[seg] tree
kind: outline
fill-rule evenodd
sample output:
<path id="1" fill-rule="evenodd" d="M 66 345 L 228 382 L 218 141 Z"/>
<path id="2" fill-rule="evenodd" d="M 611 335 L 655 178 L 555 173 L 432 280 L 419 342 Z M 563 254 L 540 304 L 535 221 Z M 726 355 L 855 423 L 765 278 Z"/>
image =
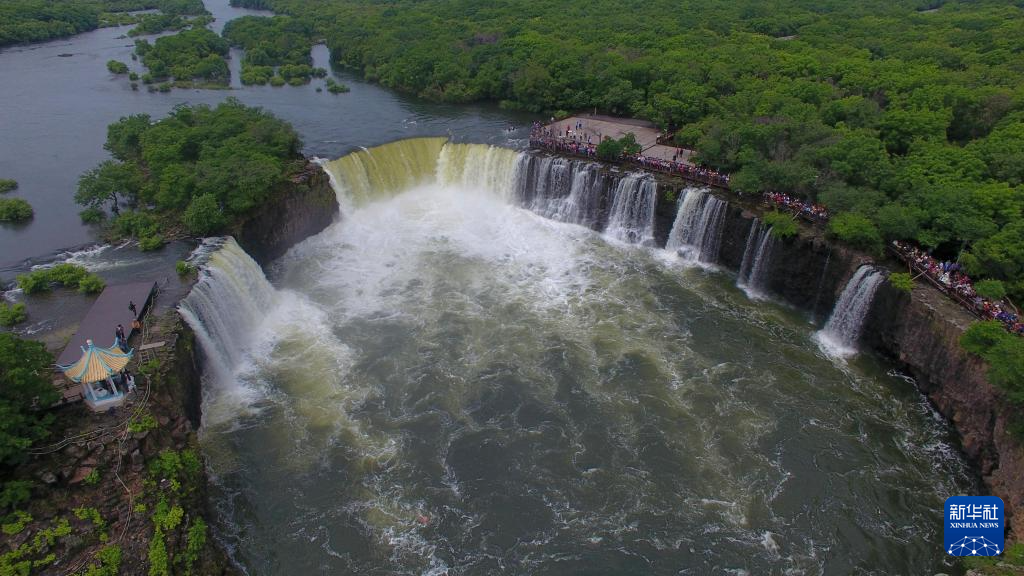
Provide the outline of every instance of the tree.
<path id="1" fill-rule="evenodd" d="M 119 206 L 122 199 L 135 199 L 143 183 L 143 177 L 141 171 L 133 164 L 110 161 L 105 161 L 96 168 L 87 172 L 80 178 L 75 200 L 78 204 L 90 208 L 102 208 L 104 204 L 109 203 L 110 210 L 117 215 L 120 211 Z"/>
<path id="2" fill-rule="evenodd" d="M 108 126 L 106 142 L 104 146 L 115 158 L 124 162 L 140 159 L 141 155 L 141 147 L 140 136 L 150 127 L 151 121 L 150 115 L 144 114 L 136 114 L 122 118 L 118 121 Z"/>
<path id="3" fill-rule="evenodd" d="M 8 333 L 0 333 L 0 465 L 9 466 L 21 461 L 27 456 L 26 451 L 29 446 L 48 435 L 54 417 L 42 410 L 59 400 L 59 394 L 51 383 L 53 357 L 46 350 L 42 343 L 24 340 Z"/>
<path id="4" fill-rule="evenodd" d="M 853 213 L 843 213 L 832 218 L 829 223 L 828 229 L 830 233 L 839 239 L 855 247 L 877 254 L 881 253 L 883 244 L 882 238 L 874 224 L 867 217 Z"/>
<path id="5" fill-rule="evenodd" d="M 195 197 L 188 206 L 183 216 L 183 221 L 191 233 L 202 236 L 217 232 L 225 223 L 225 218 L 216 198 L 211 192 L 203 195 Z"/>

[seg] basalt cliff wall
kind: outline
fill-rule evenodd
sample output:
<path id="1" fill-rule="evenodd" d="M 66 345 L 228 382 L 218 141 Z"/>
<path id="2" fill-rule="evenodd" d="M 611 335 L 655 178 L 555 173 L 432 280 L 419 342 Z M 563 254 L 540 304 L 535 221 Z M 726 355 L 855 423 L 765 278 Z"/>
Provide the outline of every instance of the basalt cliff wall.
<path id="1" fill-rule="evenodd" d="M 906 294 L 885 283 L 878 290 L 863 331 L 862 345 L 895 362 L 903 371 L 913 376 L 918 388 L 957 431 L 964 455 L 975 467 L 986 488 L 1005 502 L 1008 526 L 1017 540 L 1024 536 L 1024 444 L 1009 431 L 1013 414 L 1001 392 L 986 381 L 987 363 L 963 350 L 958 341 L 975 317 L 922 280 L 917 282 L 912 294 Z M 803 225 L 797 237 L 776 241 L 767 280 L 770 295 L 809 313 L 818 324 L 825 322 L 855 269 L 866 263 L 895 269 L 901 264 L 882 260 L 829 241 L 820 230 Z M 735 271 L 740 268 L 753 219 L 765 211 L 758 201 L 719 191 L 719 196 L 731 203 L 724 219 L 718 265 Z M 674 178 L 660 177 L 655 223 L 655 240 L 662 246 L 669 235 L 676 209 L 675 195 L 686 184 Z"/>
<path id="2" fill-rule="evenodd" d="M 320 232 L 333 222 L 339 211 L 336 195 L 324 170 L 317 164 L 309 162 L 301 173 L 280 187 L 268 202 L 255 210 L 236 227 L 233 234 L 238 242 L 254 260 L 263 266 L 278 258 L 294 245 Z"/>

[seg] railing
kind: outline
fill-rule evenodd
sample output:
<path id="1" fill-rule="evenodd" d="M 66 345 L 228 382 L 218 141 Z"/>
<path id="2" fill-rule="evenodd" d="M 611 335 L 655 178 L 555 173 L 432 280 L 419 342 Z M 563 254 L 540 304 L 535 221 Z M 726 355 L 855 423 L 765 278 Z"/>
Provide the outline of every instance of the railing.
<path id="1" fill-rule="evenodd" d="M 640 156 L 641 157 L 623 157 L 618 163 L 636 167 L 644 170 L 662 173 L 722 189 L 729 190 L 729 177 L 697 167 L 677 162 L 671 162 L 660 159 Z M 561 154 L 575 156 L 598 161 L 595 145 L 557 139 L 550 137 L 540 137 L 532 136 L 530 140 L 531 147 L 543 149 Z"/>
<path id="2" fill-rule="evenodd" d="M 909 252 L 900 249 L 890 244 L 887 248 L 893 254 L 906 263 L 911 271 L 915 273 L 914 279 L 923 277 L 926 281 L 942 293 L 959 304 L 974 316 L 982 320 L 995 319 L 992 316 L 985 314 L 983 310 L 979 310 L 977 305 L 973 301 L 969 300 L 962 295 L 954 288 L 943 283 L 931 275 L 928 270 L 917 263 Z M 1010 330 L 1009 325 L 1006 329 Z"/>

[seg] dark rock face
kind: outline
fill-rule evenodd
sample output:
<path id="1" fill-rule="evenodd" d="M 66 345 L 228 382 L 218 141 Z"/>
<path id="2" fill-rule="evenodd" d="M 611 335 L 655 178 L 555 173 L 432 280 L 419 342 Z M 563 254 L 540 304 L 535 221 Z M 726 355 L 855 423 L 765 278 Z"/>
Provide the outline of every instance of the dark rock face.
<path id="1" fill-rule="evenodd" d="M 254 260 L 263 266 L 283 255 L 291 247 L 307 238 L 320 232 L 332 223 L 339 211 L 335 193 L 331 186 L 327 175 L 319 165 L 309 163 L 301 174 L 292 181 L 284 185 L 271 201 L 255 210 L 235 232 L 236 240 Z"/>
<path id="2" fill-rule="evenodd" d="M 1024 535 L 1024 445 L 1008 431 L 1010 411 L 1000 392 L 988 383 L 985 376 L 987 365 L 980 359 L 965 352 L 959 345 L 960 335 L 976 318 L 934 289 L 919 282 L 911 297 L 884 283 L 878 290 L 864 328 L 861 344 L 890 359 L 915 378 L 918 388 L 950 422 L 959 434 L 964 454 L 977 468 L 986 487 L 1005 502 L 1009 526 L 1014 535 Z M 800 236 L 775 241 L 767 284 L 771 295 L 810 313 L 821 324 L 828 318 L 847 282 L 861 265 L 874 262 L 874 258 L 827 241 L 820 232 L 811 232 L 802 227 Z M 730 205 L 724 221 L 718 264 L 727 269 L 738 270 L 741 266 L 753 220 L 761 210 L 756 201 L 748 202 L 729 196 Z M 681 190 L 686 184 L 660 175 L 655 234 L 658 246 L 664 246 L 674 220 L 677 204 L 666 199 L 665 190 Z"/>
<path id="3" fill-rule="evenodd" d="M 955 427 L 959 434 L 963 452 L 977 467 L 982 479 L 992 494 L 1003 499 L 1007 511 L 1008 525 L 1017 536 L 1024 535 L 1024 447 L 1007 431 L 1011 411 L 998 390 L 991 386 L 985 378 L 987 366 L 981 359 L 965 352 L 959 345 L 959 337 L 975 318 L 932 289 L 919 284 L 909 297 L 886 284 L 879 288 L 866 325 L 863 343 L 895 361 L 916 378 L 918 387 Z"/>

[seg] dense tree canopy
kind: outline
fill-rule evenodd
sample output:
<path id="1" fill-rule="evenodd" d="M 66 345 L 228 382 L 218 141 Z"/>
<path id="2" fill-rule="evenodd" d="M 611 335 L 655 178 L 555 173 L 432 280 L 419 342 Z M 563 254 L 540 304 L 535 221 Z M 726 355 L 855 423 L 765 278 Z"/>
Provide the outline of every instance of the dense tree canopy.
<path id="1" fill-rule="evenodd" d="M 97 28 L 103 21 L 103 13 L 148 9 L 158 9 L 167 14 L 175 15 L 206 14 L 202 0 L 79 0 L 75 1 L 59 0 L 4 0 L 0 5 L 0 46 L 25 42 L 34 42 L 69 36 Z"/>
<path id="2" fill-rule="evenodd" d="M 195 82 L 227 85 L 231 76 L 225 59 L 229 48 L 228 43 L 218 35 L 206 28 L 198 27 L 169 36 L 160 37 L 152 45 L 146 40 L 136 40 L 136 52 L 149 71 L 143 78 L 147 83 L 172 78 L 178 84 L 190 84 Z"/>
<path id="3" fill-rule="evenodd" d="M 289 17 L 288 30 L 306 34 L 309 42 L 325 37 L 335 62 L 359 70 L 368 79 L 431 99 L 459 102 L 485 99 L 536 112 L 591 110 L 652 119 L 675 133 L 678 144 L 696 149 L 699 161 L 733 174 L 733 186 L 751 192 L 773 190 L 798 194 L 851 214 L 832 228 L 838 237 L 876 249 L 884 240 L 915 240 L 945 259 L 965 255 L 971 274 L 1005 280 L 1011 295 L 1024 299 L 1021 216 L 1024 196 L 1024 6 L 1012 0 L 788 0 L 766 3 L 755 0 L 648 0 L 643 2 L 538 0 L 394 0 L 235 0 L 236 4 L 274 10 Z"/>
<path id="4" fill-rule="evenodd" d="M 48 407 L 58 399 L 59 395 L 51 382 L 52 365 L 53 359 L 41 343 L 23 340 L 9 333 L 0 333 L 0 468 L 16 463 L 26 456 L 25 450 L 34 442 L 47 436 L 53 415 L 36 410 L 35 406 Z"/>
<path id="5" fill-rule="evenodd" d="M 161 229 L 181 224 L 194 234 L 212 234 L 267 200 L 272 191 L 302 164 L 300 139 L 288 124 L 259 109 L 247 107 L 232 98 L 215 108 L 203 106 L 176 108 L 170 116 L 155 123 L 146 115 L 128 116 L 109 126 L 106 148 L 114 157 L 81 176 L 76 202 L 90 209 L 109 210 L 117 214 L 126 206 L 134 209 L 120 214 L 111 227 L 118 235 L 157 239 Z"/>

